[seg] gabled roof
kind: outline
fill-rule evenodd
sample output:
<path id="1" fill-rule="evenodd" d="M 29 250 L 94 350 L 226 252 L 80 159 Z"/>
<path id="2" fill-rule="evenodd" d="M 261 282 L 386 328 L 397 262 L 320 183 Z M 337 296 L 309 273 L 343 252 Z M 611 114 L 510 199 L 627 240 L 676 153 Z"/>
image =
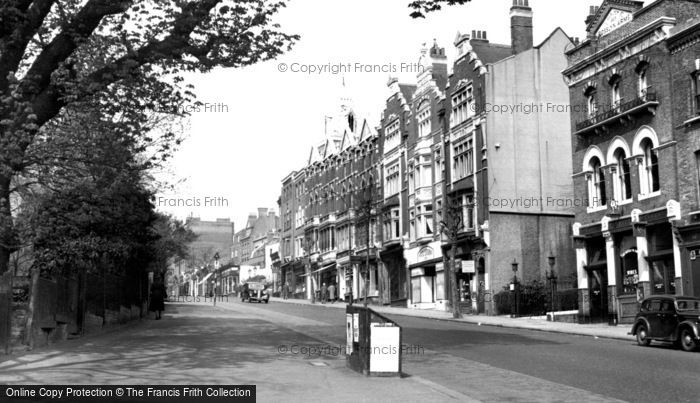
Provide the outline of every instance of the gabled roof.
<path id="1" fill-rule="evenodd" d="M 595 33 L 605 21 L 607 17 L 613 9 L 616 9 L 632 13 L 643 8 L 644 3 L 643 1 L 623 0 L 604 0 L 603 2 L 597 11 L 589 21 L 586 30 L 589 33 Z"/>

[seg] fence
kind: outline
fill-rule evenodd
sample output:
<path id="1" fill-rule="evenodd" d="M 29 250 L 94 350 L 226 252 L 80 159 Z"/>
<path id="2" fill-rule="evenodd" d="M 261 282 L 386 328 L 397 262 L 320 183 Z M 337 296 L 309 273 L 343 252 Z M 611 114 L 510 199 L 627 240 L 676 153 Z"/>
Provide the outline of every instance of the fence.
<path id="1" fill-rule="evenodd" d="M 145 314 L 148 291 L 148 277 L 144 271 L 133 270 L 123 276 L 106 273 L 103 269 L 102 273 L 83 274 L 68 277 L 38 278 L 34 303 L 32 332 L 35 345 L 43 345 L 67 338 L 69 335 L 95 331 L 105 326 L 123 322 L 138 318 Z M 26 322 L 29 309 L 29 298 L 31 282 L 29 277 L 19 277 L 6 273 L 0 277 L 0 343 L 8 353 L 11 347 L 24 343 L 26 339 Z"/>

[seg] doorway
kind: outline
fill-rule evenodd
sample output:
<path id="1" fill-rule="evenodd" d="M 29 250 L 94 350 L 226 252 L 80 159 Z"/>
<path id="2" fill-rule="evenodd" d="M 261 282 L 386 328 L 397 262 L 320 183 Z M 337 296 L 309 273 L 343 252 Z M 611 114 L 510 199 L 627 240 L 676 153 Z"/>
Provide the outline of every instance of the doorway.
<path id="1" fill-rule="evenodd" d="M 594 268 L 589 270 L 588 275 L 589 283 L 590 316 L 592 321 L 607 321 L 608 309 L 607 286 L 607 269 L 603 268 Z"/>

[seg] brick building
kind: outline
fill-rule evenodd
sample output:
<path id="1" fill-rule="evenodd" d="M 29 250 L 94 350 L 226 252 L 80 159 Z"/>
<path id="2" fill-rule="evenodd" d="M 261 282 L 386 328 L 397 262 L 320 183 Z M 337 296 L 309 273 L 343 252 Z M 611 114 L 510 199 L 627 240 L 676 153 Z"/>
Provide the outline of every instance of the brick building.
<path id="1" fill-rule="evenodd" d="M 358 116 L 349 97 L 341 95 L 338 111 L 332 116 L 326 117 L 326 128 L 322 141 L 312 147 L 304 167 L 298 171 L 293 171 L 283 180 L 282 193 L 279 203 L 284 210 L 284 225 L 282 237 L 282 283 L 288 283 L 294 296 L 311 299 L 323 284 L 336 286 L 338 296 L 344 300 L 346 294 L 354 299 L 367 298 L 380 299 L 380 283 L 377 261 L 378 252 L 377 245 L 382 236 L 376 218 L 376 202 L 381 196 L 382 184 L 378 181 L 379 175 L 380 156 L 376 133 L 366 120 Z"/>
<path id="2" fill-rule="evenodd" d="M 698 29 L 700 2 L 693 0 L 660 0 L 647 4 L 637 1 L 613 0 L 592 8 L 586 20 L 588 38 L 567 53 L 568 66 L 563 72 L 570 88 L 574 183 L 575 195 L 585 195 L 584 203 L 576 210 L 575 234 L 580 316 L 586 319 L 607 321 L 612 324 L 632 321 L 640 299 L 651 294 L 700 294 L 700 269 L 693 258 L 693 250 L 698 244 L 698 223 L 693 212 L 698 212 L 698 115 L 697 82 L 699 63 Z"/>
<path id="3" fill-rule="evenodd" d="M 559 278 L 575 280 L 571 229 L 573 222 L 573 206 L 556 204 L 572 202 L 569 112 L 555 113 L 545 109 L 514 112 L 508 115 L 492 112 L 489 105 L 568 105 L 568 91 L 559 74 L 566 66 L 565 50 L 574 44 L 559 28 L 537 47 L 532 44 L 532 12 L 526 0 L 516 0 L 511 11 L 512 45 L 491 44 L 483 31 L 457 37 L 458 58 L 450 68 L 444 49 L 437 44 L 421 49 L 416 85 L 400 84 L 396 79 L 389 79 L 389 93 L 376 134 L 356 117 L 349 103 L 341 101 L 341 109 L 322 144 L 313 148 L 304 171 L 304 193 L 309 198 L 305 214 L 304 238 L 311 241 L 310 260 L 301 258 L 309 254 L 289 255 L 307 264 L 307 299 L 311 288 L 338 279 L 340 293 L 350 292 L 361 299 L 367 282 L 368 295 L 374 302 L 418 309 L 447 309 L 450 297 L 447 258 L 451 245 L 442 228 L 448 214 L 461 217 L 455 241 L 460 295 L 465 307 L 480 313 L 496 314 L 490 293 L 504 290 L 512 279 L 512 260 L 520 264 L 519 281 L 542 280 L 548 275 L 550 257 L 556 258 Z M 294 197 L 292 173 L 283 180 L 280 204 L 294 213 Z M 510 205 L 525 199 L 537 201 L 535 205 Z M 285 236 L 291 241 L 298 233 L 291 227 Z M 498 205 L 490 202 L 495 199 L 515 202 Z M 287 272 L 294 272 L 294 263 L 289 263 Z"/>

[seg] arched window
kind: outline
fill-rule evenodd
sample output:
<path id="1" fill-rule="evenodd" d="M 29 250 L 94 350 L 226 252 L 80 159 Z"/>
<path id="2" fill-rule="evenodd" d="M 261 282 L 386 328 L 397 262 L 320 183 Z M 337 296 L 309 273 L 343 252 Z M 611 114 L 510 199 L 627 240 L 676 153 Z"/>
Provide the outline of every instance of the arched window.
<path id="1" fill-rule="evenodd" d="M 621 78 L 619 75 L 615 75 L 610 81 L 611 95 L 611 105 L 614 110 L 619 110 L 622 101 L 621 94 Z"/>
<path id="2" fill-rule="evenodd" d="M 605 206 L 607 202 L 605 187 L 605 177 L 601 162 L 598 157 L 594 156 L 589 160 L 589 168 L 591 172 L 589 183 L 589 207 L 598 207 Z"/>
<path id="3" fill-rule="evenodd" d="M 648 78 L 649 68 L 649 63 L 645 62 L 641 62 L 636 69 L 638 76 L 638 96 L 642 99 L 646 99 L 647 94 L 650 87 Z"/>
<path id="4" fill-rule="evenodd" d="M 659 172 L 658 163 L 658 157 L 657 152 L 653 149 L 654 147 L 650 138 L 645 138 L 640 142 L 640 147 L 642 151 L 642 159 L 640 167 L 640 182 L 642 194 L 650 194 L 660 190 Z"/>
<path id="5" fill-rule="evenodd" d="M 616 167 L 616 173 L 615 171 L 613 186 L 614 184 L 615 200 L 618 202 L 629 200 L 632 198 L 630 168 L 626 153 L 622 148 L 618 148 L 614 153 L 613 156 Z"/>
<path id="6" fill-rule="evenodd" d="M 597 92 L 595 87 L 589 87 L 584 94 L 587 100 L 587 112 L 589 119 L 595 116 L 597 112 L 597 102 L 596 98 Z"/>

